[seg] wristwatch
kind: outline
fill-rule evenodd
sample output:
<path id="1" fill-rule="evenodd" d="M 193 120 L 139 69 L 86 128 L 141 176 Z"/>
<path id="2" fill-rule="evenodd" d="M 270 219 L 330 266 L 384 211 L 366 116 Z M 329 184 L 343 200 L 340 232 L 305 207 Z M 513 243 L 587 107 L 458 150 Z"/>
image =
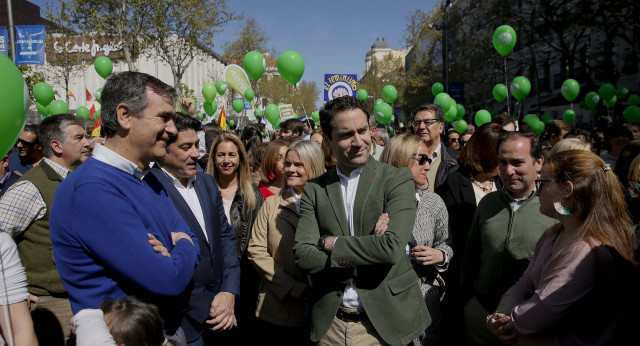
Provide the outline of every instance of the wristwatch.
<path id="1" fill-rule="evenodd" d="M 318 249 L 323 251 L 324 249 L 325 241 L 327 236 L 321 236 L 318 241 L 317 246 Z"/>

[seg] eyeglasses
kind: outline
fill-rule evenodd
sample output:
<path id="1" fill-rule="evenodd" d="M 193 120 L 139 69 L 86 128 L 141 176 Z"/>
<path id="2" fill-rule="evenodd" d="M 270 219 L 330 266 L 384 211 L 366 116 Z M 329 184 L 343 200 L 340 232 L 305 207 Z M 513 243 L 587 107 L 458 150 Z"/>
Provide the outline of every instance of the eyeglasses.
<path id="1" fill-rule="evenodd" d="M 428 155 L 424 154 L 413 154 L 413 159 L 414 157 L 417 161 L 418 160 L 419 165 L 423 165 L 428 162 L 430 165 L 432 162 L 432 161 L 430 157 Z"/>
<path id="2" fill-rule="evenodd" d="M 414 120 L 414 127 L 420 127 L 421 124 L 424 124 L 426 128 L 427 127 L 430 126 L 430 125 L 440 121 L 436 119 L 426 119 L 422 120 Z"/>
<path id="3" fill-rule="evenodd" d="M 551 182 L 551 180 L 543 179 L 539 179 L 535 180 L 535 185 L 538 192 L 540 192 L 542 191 L 543 183 Z"/>
<path id="4" fill-rule="evenodd" d="M 23 146 L 27 147 L 31 147 L 38 143 L 36 142 L 29 142 L 22 139 L 18 139 L 16 143 L 16 144 L 19 143 Z"/>

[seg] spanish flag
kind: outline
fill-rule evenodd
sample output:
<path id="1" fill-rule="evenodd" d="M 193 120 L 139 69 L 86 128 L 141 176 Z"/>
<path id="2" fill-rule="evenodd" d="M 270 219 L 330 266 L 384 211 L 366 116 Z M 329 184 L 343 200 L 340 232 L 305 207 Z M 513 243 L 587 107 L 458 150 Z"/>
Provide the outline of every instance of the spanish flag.
<path id="1" fill-rule="evenodd" d="M 222 130 L 225 131 L 227 130 L 226 118 L 225 114 L 225 110 L 224 105 L 223 105 L 222 109 L 219 115 L 217 122 L 218 125 L 220 125 Z"/>
<path id="2" fill-rule="evenodd" d="M 91 136 L 96 137 L 100 137 L 101 123 L 101 117 L 98 117 L 97 121 L 95 122 L 94 127 L 92 131 Z"/>

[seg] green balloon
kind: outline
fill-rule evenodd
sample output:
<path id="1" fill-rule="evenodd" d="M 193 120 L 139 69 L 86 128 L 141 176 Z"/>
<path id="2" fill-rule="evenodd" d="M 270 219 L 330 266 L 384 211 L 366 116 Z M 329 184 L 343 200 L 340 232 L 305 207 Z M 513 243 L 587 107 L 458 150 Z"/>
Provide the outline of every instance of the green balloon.
<path id="1" fill-rule="evenodd" d="M 254 113 L 256 117 L 262 117 L 263 115 L 263 114 L 262 110 L 258 109 L 256 109 Z"/>
<path id="2" fill-rule="evenodd" d="M 600 100 L 600 96 L 595 92 L 590 92 L 585 95 L 585 105 L 586 105 L 588 109 L 595 109 Z"/>
<path id="3" fill-rule="evenodd" d="M 248 76 L 252 79 L 257 81 L 263 74 L 265 70 L 266 66 L 266 61 L 263 55 L 256 51 L 250 51 L 244 56 L 243 63 L 243 67 Z"/>
<path id="4" fill-rule="evenodd" d="M 232 103 L 232 107 L 236 113 L 240 113 L 244 108 L 244 101 L 241 99 L 234 99 Z"/>
<path id="5" fill-rule="evenodd" d="M 366 101 L 368 97 L 368 92 L 364 89 L 358 89 L 356 95 L 357 99 L 361 100 L 362 101 Z"/>
<path id="6" fill-rule="evenodd" d="M 45 117 L 49 115 L 46 107 L 37 102 L 36 103 L 36 107 L 40 114 Z"/>
<path id="7" fill-rule="evenodd" d="M 203 109 L 204 109 L 206 114 L 210 116 L 214 115 L 217 109 L 217 105 L 218 106 L 216 101 L 215 98 L 212 102 L 206 101 L 203 104 Z"/>
<path id="8" fill-rule="evenodd" d="M 603 100 L 604 105 L 608 108 L 613 108 L 615 105 L 617 101 L 617 96 L 614 95 L 610 100 L 606 101 Z"/>
<path id="9" fill-rule="evenodd" d="M 543 114 L 542 118 L 542 122 L 546 125 L 548 125 L 553 119 L 553 117 L 551 115 L 547 114 Z"/>
<path id="10" fill-rule="evenodd" d="M 626 98 L 628 94 L 629 91 L 627 87 L 621 86 L 623 87 L 618 87 L 616 95 L 618 99 L 618 100 L 622 100 Z"/>
<path id="11" fill-rule="evenodd" d="M 450 115 L 449 112 L 445 112 L 444 114 L 444 118 L 445 122 L 450 123 L 456 120 L 456 116 Z"/>
<path id="12" fill-rule="evenodd" d="M 278 117 L 277 121 L 274 126 L 273 126 L 275 130 L 280 130 L 281 128 L 280 129 L 281 119 L 279 118 Z"/>
<path id="13" fill-rule="evenodd" d="M 563 121 L 564 121 L 569 124 L 572 124 L 575 118 L 576 112 L 570 109 L 569 109 L 565 111 L 563 115 Z"/>
<path id="14" fill-rule="evenodd" d="M 318 123 L 320 120 L 319 115 L 319 111 L 316 111 L 312 112 L 312 120 L 316 123 Z"/>
<path id="15" fill-rule="evenodd" d="M 103 89 L 101 88 L 99 88 L 99 90 L 98 88 L 94 94 L 95 97 L 99 104 L 100 102 L 101 104 L 101 94 Z"/>
<path id="16" fill-rule="evenodd" d="M 531 126 L 530 127 L 535 134 L 539 136 L 540 135 L 544 132 L 545 126 L 544 122 L 539 120 L 536 121 L 529 125 Z"/>
<path id="17" fill-rule="evenodd" d="M 391 122 L 392 120 L 392 109 L 390 105 L 384 102 L 377 104 L 374 109 L 374 116 L 377 122 L 382 124 L 386 124 Z"/>
<path id="18" fill-rule="evenodd" d="M 522 76 L 518 76 L 512 81 L 510 89 L 512 93 L 516 99 L 521 101 L 527 97 L 530 91 L 531 87 L 531 83 L 526 77 Z"/>
<path id="19" fill-rule="evenodd" d="M 384 100 L 389 103 L 393 103 L 396 100 L 397 96 L 397 92 L 396 88 L 392 85 L 386 85 L 383 89 L 382 91 Z"/>
<path id="20" fill-rule="evenodd" d="M 90 110 L 85 106 L 79 106 L 76 110 L 76 115 L 81 117 L 85 119 L 88 119 L 90 116 Z"/>
<path id="21" fill-rule="evenodd" d="M 493 44 L 498 53 L 503 56 L 507 56 L 511 52 L 514 47 L 516 43 L 516 35 L 515 30 L 511 27 L 507 25 L 502 25 L 495 30 L 493 36 Z"/>
<path id="22" fill-rule="evenodd" d="M 254 99 L 255 95 L 252 89 L 247 89 L 244 94 L 244 97 L 250 102 Z"/>
<path id="23" fill-rule="evenodd" d="M 483 125 L 483 124 L 491 122 L 491 114 L 486 110 L 479 110 L 475 115 L 475 123 L 478 127 Z"/>
<path id="24" fill-rule="evenodd" d="M 640 96 L 633 94 L 634 95 L 630 95 L 628 99 L 628 103 L 631 105 L 638 106 L 636 105 L 640 104 Z"/>
<path id="25" fill-rule="evenodd" d="M 391 126 L 389 126 L 388 129 L 388 133 L 390 137 L 392 137 L 394 132 L 394 128 Z"/>
<path id="26" fill-rule="evenodd" d="M 467 130 L 468 125 L 465 120 L 459 120 L 454 123 L 454 129 L 460 134 Z"/>
<path id="27" fill-rule="evenodd" d="M 617 94 L 617 90 L 613 84 L 608 83 L 603 85 L 599 88 L 598 94 L 604 101 L 608 101 Z"/>
<path id="28" fill-rule="evenodd" d="M 304 72 L 305 68 L 304 60 L 301 55 L 297 52 L 293 50 L 289 50 L 284 52 L 278 57 L 277 64 L 277 69 L 281 77 L 286 81 L 291 84 L 295 84 L 299 82 Z"/>
<path id="29" fill-rule="evenodd" d="M 52 102 L 48 107 L 47 105 L 47 109 L 51 115 L 63 114 L 67 114 L 69 113 L 69 109 L 68 105 L 63 101 L 61 100 L 57 100 Z"/>
<path id="30" fill-rule="evenodd" d="M 437 82 L 432 85 L 431 90 L 434 97 L 438 95 L 440 93 L 444 92 L 444 87 L 442 83 L 438 82 Z"/>
<path id="31" fill-rule="evenodd" d="M 631 105 L 626 107 L 623 113 L 624 119 L 630 123 L 637 123 L 640 119 L 640 107 L 639 107 L 635 105 Z"/>
<path id="32" fill-rule="evenodd" d="M 235 124 L 235 121 L 232 119 L 230 121 L 229 119 L 229 124 L 232 128 Z"/>
<path id="33" fill-rule="evenodd" d="M 270 104 L 266 106 L 265 110 L 265 114 L 267 119 L 272 125 L 273 126 L 275 126 L 280 118 L 279 111 L 279 107 L 274 104 Z"/>
<path id="34" fill-rule="evenodd" d="M 578 95 L 580 91 L 580 87 L 578 82 L 576 80 L 572 79 L 568 79 L 563 82 L 563 83 L 561 87 L 561 92 L 563 96 L 567 101 L 572 102 L 575 100 Z"/>
<path id="35" fill-rule="evenodd" d="M 97 58 L 94 62 L 95 69 L 98 74 L 103 78 L 107 78 L 110 73 L 112 72 L 113 68 L 113 64 L 111 60 L 107 57 L 106 56 L 102 56 Z"/>
<path id="36" fill-rule="evenodd" d="M 504 102 L 507 97 L 507 88 L 505 84 L 499 83 L 494 86 L 493 91 L 493 95 L 495 99 L 499 102 Z"/>
<path id="37" fill-rule="evenodd" d="M 434 102 L 435 104 L 440 106 L 443 111 L 443 112 L 447 112 L 450 108 L 452 104 L 452 100 L 450 96 L 446 93 L 442 92 L 435 96 L 435 100 Z"/>
<path id="38" fill-rule="evenodd" d="M 202 113 L 198 112 L 197 115 L 198 118 L 201 122 L 204 118 L 204 115 Z"/>
<path id="39" fill-rule="evenodd" d="M 33 87 L 33 94 L 37 102 L 46 107 L 51 103 L 54 98 L 54 92 L 51 86 L 44 82 L 40 82 Z"/>
<path id="40" fill-rule="evenodd" d="M 457 107 L 456 107 L 452 105 L 449 109 L 445 114 L 452 118 L 457 119 Z"/>
<path id="41" fill-rule="evenodd" d="M 456 117 L 459 121 L 463 117 L 465 113 L 465 109 L 463 105 L 459 104 L 456 105 L 457 112 L 457 116 Z"/>
<path id="42" fill-rule="evenodd" d="M 528 114 L 523 118 L 523 122 L 531 127 L 532 127 L 532 124 L 539 121 L 538 117 L 534 114 Z"/>
<path id="43" fill-rule="evenodd" d="M 30 101 L 28 88 L 21 73 L 12 61 L 3 54 L 0 54 L 0 74 L 2 82 L 0 82 L 0 103 L 2 106 L 2 111 L 0 117 L 0 157 L 4 157 L 14 145 L 18 138 L 26 121 L 25 115 Z"/>
<path id="44" fill-rule="evenodd" d="M 219 80 L 214 84 L 219 95 L 223 95 L 226 91 L 227 89 L 227 85 L 225 81 Z"/>
<path id="45" fill-rule="evenodd" d="M 97 110 L 94 114 L 92 119 L 95 120 L 96 120 L 100 117 L 101 111 L 99 110 Z"/>
<path id="46" fill-rule="evenodd" d="M 203 85 L 202 90 L 202 95 L 205 101 L 210 102 L 211 102 L 215 100 L 217 89 L 216 91 L 216 86 L 212 83 L 207 83 Z"/>

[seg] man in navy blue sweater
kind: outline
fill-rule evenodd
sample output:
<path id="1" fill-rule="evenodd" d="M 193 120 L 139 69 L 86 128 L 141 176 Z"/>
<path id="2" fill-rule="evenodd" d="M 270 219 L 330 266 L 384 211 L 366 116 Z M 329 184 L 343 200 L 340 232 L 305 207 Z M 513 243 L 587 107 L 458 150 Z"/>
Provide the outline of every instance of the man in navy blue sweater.
<path id="1" fill-rule="evenodd" d="M 197 119 L 178 112 L 173 120 L 179 134 L 170 137 L 167 147 L 167 155 L 151 169 L 151 173 L 162 183 L 178 212 L 182 216 L 198 239 L 201 259 L 196 267 L 193 284 L 190 289 L 186 311 L 181 325 L 185 333 L 189 345 L 203 345 L 206 340 L 216 341 L 209 329 L 216 331 L 230 329 L 237 324 L 234 312 L 235 296 L 240 294 L 240 270 L 234 230 L 229 224 L 225 215 L 221 196 L 215 180 L 211 175 L 197 171 L 199 155 L 199 140 L 197 132 L 202 130 L 202 124 Z"/>
<path id="2" fill-rule="evenodd" d="M 92 156 L 58 187 L 53 203 L 50 220 L 50 231 L 56 264 L 68 294 L 74 314 L 85 308 L 97 308 L 103 299 L 133 296 L 158 306 L 168 337 L 185 346 L 186 342 L 180 323 L 186 297 L 184 292 L 193 276 L 199 253 L 198 240 L 178 213 L 162 185 L 154 175 L 148 174 L 150 164 L 166 156 L 166 144 L 170 136 L 177 132 L 173 122 L 176 93 L 172 87 L 147 74 L 134 72 L 122 72 L 111 75 L 103 88 L 101 114 L 103 131 L 107 139 L 104 145 L 97 145 Z M 156 239 L 166 247 L 164 254 L 156 251 L 148 243 Z"/>

